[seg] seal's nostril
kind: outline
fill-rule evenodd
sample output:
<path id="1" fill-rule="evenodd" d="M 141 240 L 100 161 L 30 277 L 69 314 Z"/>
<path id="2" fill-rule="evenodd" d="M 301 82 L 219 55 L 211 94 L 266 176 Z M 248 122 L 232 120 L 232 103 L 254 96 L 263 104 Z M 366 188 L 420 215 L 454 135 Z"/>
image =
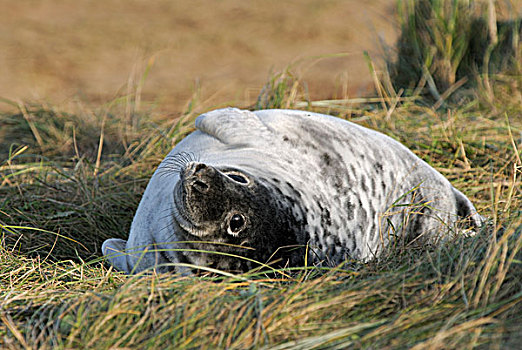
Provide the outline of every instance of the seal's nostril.
<path id="1" fill-rule="evenodd" d="M 196 180 L 191 184 L 194 189 L 200 192 L 204 192 L 208 191 L 209 187 L 209 185 L 202 181 Z"/>
<path id="2" fill-rule="evenodd" d="M 200 178 L 203 176 L 212 176 L 215 172 L 215 171 L 212 167 L 207 165 L 203 163 L 199 163 L 193 162 L 189 164 L 188 164 L 184 170 L 181 176 L 187 179 L 191 177 Z"/>
<path id="3" fill-rule="evenodd" d="M 196 164 L 194 171 L 195 174 L 200 172 L 207 168 L 207 166 L 206 165 L 202 163 L 197 163 L 199 164 Z"/>

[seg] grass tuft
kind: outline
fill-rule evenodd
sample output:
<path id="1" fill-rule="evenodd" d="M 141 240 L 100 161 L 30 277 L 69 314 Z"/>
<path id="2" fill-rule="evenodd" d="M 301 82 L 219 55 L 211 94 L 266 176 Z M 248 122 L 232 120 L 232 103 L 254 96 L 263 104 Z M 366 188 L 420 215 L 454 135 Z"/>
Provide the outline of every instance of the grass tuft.
<path id="1" fill-rule="evenodd" d="M 257 110 L 264 109 L 290 109 L 295 108 L 295 103 L 305 95 L 305 89 L 301 81 L 297 78 L 296 74 L 291 71 L 289 67 L 285 71 L 273 75 L 265 85 L 261 91 L 254 108 Z"/>
<path id="2" fill-rule="evenodd" d="M 513 15 L 513 9 L 507 11 L 511 18 L 497 21 L 497 10 L 492 1 L 488 2 L 473 0 L 400 0 L 399 5 L 401 28 L 401 35 L 397 44 L 398 52 L 397 60 L 388 64 L 396 90 L 401 88 L 407 91 L 428 92 L 434 100 L 439 100 L 443 94 L 454 86 L 469 83 L 467 85 L 486 84 L 490 74 L 497 74 L 501 72 L 519 75 L 521 71 L 522 47 L 520 43 L 520 36 L 522 32 L 521 19 Z"/>

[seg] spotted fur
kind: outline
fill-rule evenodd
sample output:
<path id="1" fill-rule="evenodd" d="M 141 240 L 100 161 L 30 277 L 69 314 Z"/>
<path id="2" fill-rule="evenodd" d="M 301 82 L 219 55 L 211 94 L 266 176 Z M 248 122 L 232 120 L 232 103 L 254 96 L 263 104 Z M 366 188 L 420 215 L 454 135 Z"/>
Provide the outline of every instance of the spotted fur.
<path id="1" fill-rule="evenodd" d="M 139 205 L 127 241 L 112 239 L 104 243 L 103 252 L 117 269 L 130 273 L 152 268 L 162 271 L 176 269 L 183 272 L 183 266 L 202 265 L 223 269 L 247 270 L 256 266 L 251 261 L 269 262 L 278 246 L 302 246 L 279 256 L 279 264 L 301 265 L 307 255 L 309 264 L 338 264 L 348 258 L 366 261 L 375 257 L 397 236 L 423 242 L 436 240 L 456 230 L 455 224 L 460 217 L 469 217 L 472 225 L 480 226 L 482 220 L 469 200 L 457 190 L 439 173 L 398 142 L 383 134 L 334 117 L 301 111 L 283 110 L 266 110 L 253 112 L 229 108 L 203 114 L 195 120 L 197 130 L 179 143 L 169 154 L 153 176 Z M 221 189 L 205 199 L 190 199 L 181 210 L 188 210 L 193 221 L 212 218 L 214 223 L 193 234 L 183 229 L 173 210 L 184 194 L 179 188 L 185 168 L 196 161 L 223 174 L 231 168 L 249 175 L 261 190 L 243 195 L 223 195 L 231 192 Z M 258 220 L 237 237 L 231 237 L 219 227 L 236 200 L 259 214 Z M 242 240 L 249 242 L 251 250 L 244 251 L 223 244 L 241 244 Z M 241 255 L 249 258 L 241 262 L 231 255 Z M 229 255 L 202 253 L 203 249 Z M 193 206 L 201 209 L 195 214 Z"/>

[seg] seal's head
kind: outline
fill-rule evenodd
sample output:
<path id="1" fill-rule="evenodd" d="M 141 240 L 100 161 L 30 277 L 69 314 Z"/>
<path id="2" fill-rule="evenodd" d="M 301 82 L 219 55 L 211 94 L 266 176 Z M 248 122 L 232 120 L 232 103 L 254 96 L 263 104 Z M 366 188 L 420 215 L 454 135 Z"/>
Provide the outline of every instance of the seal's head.
<path id="1" fill-rule="evenodd" d="M 187 261 L 195 265 L 235 271 L 245 271 L 258 266 L 253 260 L 264 264 L 277 258 L 282 265 L 290 262 L 294 264 L 305 255 L 296 250 L 298 229 L 294 217 L 289 211 L 289 206 L 282 202 L 275 189 L 267 182 L 261 181 L 254 176 L 235 168 L 217 167 L 194 161 L 185 165 L 180 171 L 180 179 L 175 186 L 174 195 L 173 218 L 178 227 L 178 237 L 190 243 L 182 243 L 182 253 Z M 293 249 L 280 249 L 292 245 Z"/>

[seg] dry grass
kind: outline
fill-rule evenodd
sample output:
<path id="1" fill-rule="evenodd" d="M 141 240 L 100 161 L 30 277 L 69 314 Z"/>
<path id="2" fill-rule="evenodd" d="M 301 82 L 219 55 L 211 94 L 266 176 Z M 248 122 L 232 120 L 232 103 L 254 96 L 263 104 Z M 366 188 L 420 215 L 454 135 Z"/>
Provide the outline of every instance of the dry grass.
<path id="1" fill-rule="evenodd" d="M 3 228 L 0 268 L 2 321 L 1 336 L 5 347 L 12 348 L 31 347 L 45 348 L 108 347 L 247 348 L 268 346 L 283 349 L 305 348 L 388 347 L 449 348 L 516 344 L 520 340 L 522 319 L 521 260 L 522 236 L 520 155 L 512 148 L 521 146 L 521 121 L 511 117 L 509 125 L 503 110 L 483 109 L 477 104 L 440 112 L 404 102 L 390 114 L 386 109 L 352 106 L 348 110 L 330 107 L 329 111 L 383 131 L 399 139 L 440 170 L 458 187 L 471 197 L 482 213 L 495 221 L 496 229 L 440 246 L 422 250 L 394 249 L 384 260 L 364 265 L 352 263 L 348 269 L 323 271 L 300 269 L 279 275 L 248 274 L 234 277 L 190 277 L 166 276 L 126 277 L 105 268 L 98 260 L 100 243 L 107 237 L 125 236 L 147 179 L 166 151 L 187 131 L 193 115 L 187 115 L 182 123 L 157 125 L 145 122 L 123 139 L 120 124 L 112 114 L 93 119 L 91 128 L 104 136 L 102 156 L 97 169 L 97 143 L 90 145 L 74 139 L 73 129 L 63 130 L 59 139 L 53 140 L 47 125 L 68 118 L 86 120 L 81 116 L 68 116 L 40 109 L 26 108 L 44 143 L 26 142 L 30 149 L 16 148 L 2 164 L 0 222 Z M 20 134 L 29 139 L 32 132 L 25 118 L 18 116 Z M 16 118 L 10 114 L 2 119 Z"/>
<path id="2" fill-rule="evenodd" d="M 191 130 L 198 103 L 197 95 L 178 119 L 170 121 L 159 113 L 145 114 L 135 110 L 135 99 L 123 99 L 96 109 L 82 108 L 69 114 L 47 107 L 15 104 L 20 113 L 0 113 L 0 344 L 7 349 L 48 348 L 260 348 L 283 349 L 408 348 L 422 349 L 455 348 L 516 348 L 522 340 L 522 160 L 522 107 L 520 70 L 487 77 L 490 91 L 480 86 L 467 90 L 459 105 L 426 101 L 418 95 L 403 95 L 393 90 L 388 77 L 375 74 L 379 98 L 311 101 L 299 76 L 288 71 L 268 82 L 256 107 L 296 107 L 333 114 L 381 131 L 397 139 L 442 172 L 476 204 L 481 214 L 491 219 L 491 225 L 473 237 L 461 237 L 436 247 L 392 247 L 381 260 L 365 264 L 349 262 L 341 269 L 296 268 L 277 272 L 187 277 L 172 275 L 127 277 L 107 268 L 100 259 L 100 245 L 106 237 L 125 237 L 141 195 L 152 172 L 172 146 Z"/>

